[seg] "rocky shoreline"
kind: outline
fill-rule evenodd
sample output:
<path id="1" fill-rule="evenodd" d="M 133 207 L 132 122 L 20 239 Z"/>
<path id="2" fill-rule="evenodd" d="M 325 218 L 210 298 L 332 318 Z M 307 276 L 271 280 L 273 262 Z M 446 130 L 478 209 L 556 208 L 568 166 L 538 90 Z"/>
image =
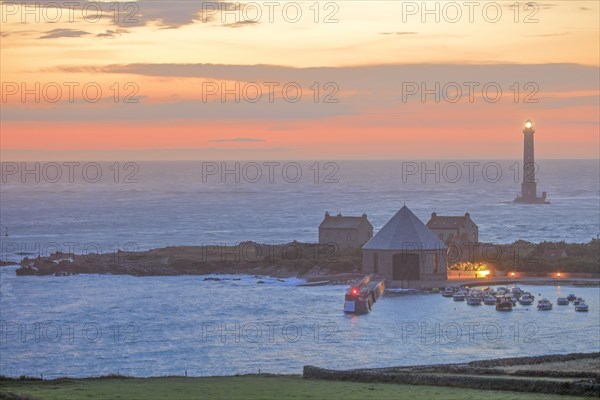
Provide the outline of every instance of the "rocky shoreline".
<path id="1" fill-rule="evenodd" d="M 476 361 L 459 364 L 446 364 L 367 369 L 342 370 L 331 370 L 310 366 L 304 366 L 303 378 L 375 383 L 390 383 L 420 385 L 458 387 L 464 388 L 528 392 L 595 397 L 600 396 L 600 353 L 576 353 L 561 355 L 510 358 Z"/>
<path id="2" fill-rule="evenodd" d="M 350 250 L 333 255 L 326 247 L 316 244 L 295 242 L 278 245 L 270 245 L 247 242 L 235 246 L 190 246 L 169 247 L 137 252 L 118 251 L 113 253 L 79 255 L 58 252 L 46 257 L 25 258 L 19 263 L 20 267 L 16 271 L 16 275 L 54 275 L 61 276 L 79 274 L 104 274 L 146 276 L 201 275 L 214 274 L 240 274 L 269 276 L 277 278 L 324 276 L 351 273 L 361 266 L 360 250 Z"/>
<path id="3" fill-rule="evenodd" d="M 271 276 L 276 278 L 328 276 L 361 272 L 362 264 L 362 249 L 340 249 L 332 244 L 305 243 L 296 241 L 283 244 L 264 244 L 248 241 L 233 245 L 179 246 L 159 248 L 145 251 L 117 251 L 110 253 L 69 254 L 58 252 L 45 256 L 22 252 L 14 254 L 26 256 L 19 262 L 18 275 L 46 275 L 105 274 L 144 276 L 199 275 L 214 274 L 238 274 Z M 528 274 L 523 277 L 549 277 L 559 269 L 563 273 L 562 280 L 570 278 L 578 279 L 583 275 L 596 279 L 600 278 L 597 266 L 599 261 L 598 242 L 595 238 L 590 243 L 582 244 L 548 243 L 524 245 L 520 240 L 511 245 L 478 244 L 478 248 L 495 247 L 503 257 L 490 265 L 491 269 L 500 267 L 498 278 L 509 268 L 514 268 L 515 259 L 520 258 L 519 273 Z M 545 247 L 562 246 L 567 248 L 572 256 L 552 261 L 546 260 L 539 254 Z M 3 260 L 0 265 L 14 265 L 11 261 Z"/>

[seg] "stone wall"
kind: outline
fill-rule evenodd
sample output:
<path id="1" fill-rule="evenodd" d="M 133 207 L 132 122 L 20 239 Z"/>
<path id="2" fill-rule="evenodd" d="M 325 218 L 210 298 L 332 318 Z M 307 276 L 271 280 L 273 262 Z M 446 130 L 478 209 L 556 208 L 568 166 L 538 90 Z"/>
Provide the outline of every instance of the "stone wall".
<path id="1" fill-rule="evenodd" d="M 491 368 L 575 360 L 583 358 L 591 358 L 600 359 L 600 353 L 592 353 L 501 359 L 495 360 L 479 361 L 463 364 L 456 364 L 375 369 L 349 370 L 344 371 L 324 369 L 312 366 L 304 366 L 303 378 L 375 383 L 388 383 L 469 388 L 476 389 L 542 393 L 568 395 L 598 397 L 600 393 L 600 377 L 597 372 L 567 373 L 561 373 L 557 371 L 517 371 L 507 375 L 501 370 Z M 562 381 L 542 378 L 567 378 Z M 533 379 L 524 379 L 523 376 L 536 377 Z"/>

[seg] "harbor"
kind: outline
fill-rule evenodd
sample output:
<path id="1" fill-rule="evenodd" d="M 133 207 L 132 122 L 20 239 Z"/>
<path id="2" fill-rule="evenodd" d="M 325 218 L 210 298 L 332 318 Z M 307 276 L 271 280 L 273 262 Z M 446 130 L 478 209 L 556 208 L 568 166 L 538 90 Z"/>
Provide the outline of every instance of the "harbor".
<path id="1" fill-rule="evenodd" d="M 367 368 L 428 363 L 454 363 L 481 359 L 596 351 L 600 326 L 598 288 L 561 285 L 519 284 L 520 289 L 553 301 L 572 293 L 587 300 L 590 312 L 575 312 L 571 306 L 555 306 L 548 312 L 537 311 L 534 306 L 517 306 L 507 313 L 496 312 L 493 306 L 470 306 L 428 291 L 387 289 L 367 314 L 343 313 L 344 299 L 349 284 L 301 287 L 299 279 L 248 275 L 211 275 L 221 280 L 205 280 L 208 276 L 146 276 L 83 274 L 61 277 L 16 276 L 14 266 L 0 268 L 3 302 L 2 312 L 5 340 L 1 345 L 3 374 L 13 376 L 42 374 L 48 379 L 64 376 L 81 377 L 118 373 L 132 376 L 183 375 L 186 369 L 189 376 L 233 375 L 258 372 L 296 374 L 307 364 L 333 369 L 348 369 L 358 365 Z M 33 348 L 38 356 L 25 360 L 20 356 Z M 57 347 L 78 355 L 67 361 Z M 146 352 L 156 353 L 153 364 L 146 363 Z M 43 279 L 45 291 L 33 290 Z M 250 359 L 239 354 L 253 354 Z"/>
<path id="2" fill-rule="evenodd" d="M 536 296 L 529 292 L 522 289 L 519 286 L 515 285 L 510 289 L 504 286 L 480 288 L 464 286 L 449 286 L 444 289 L 441 296 L 451 298 L 455 302 L 465 302 L 470 306 L 491 305 L 495 306 L 495 311 L 512 311 L 517 305 L 525 307 L 533 307 L 535 304 Z M 573 306 L 574 311 L 579 312 L 585 312 L 589 311 L 589 307 L 583 298 L 571 293 L 567 296 L 557 298 L 556 303 L 560 306 Z M 549 311 L 553 309 L 553 301 L 543 297 L 539 292 L 536 307 L 538 311 Z"/>

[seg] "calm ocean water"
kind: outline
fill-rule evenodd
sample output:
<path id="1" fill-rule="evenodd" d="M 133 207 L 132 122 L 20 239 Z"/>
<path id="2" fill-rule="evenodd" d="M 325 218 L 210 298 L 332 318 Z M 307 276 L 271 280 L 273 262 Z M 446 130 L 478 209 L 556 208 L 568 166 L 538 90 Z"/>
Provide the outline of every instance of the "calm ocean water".
<path id="1" fill-rule="evenodd" d="M 104 252 L 123 247 L 145 249 L 174 245 L 193 245 L 219 243 L 232 244 L 248 240 L 270 243 L 293 241 L 317 241 L 319 224 L 325 211 L 354 215 L 366 213 L 377 231 L 405 202 L 424 223 L 434 211 L 442 215 L 461 215 L 468 211 L 480 230 L 480 241 L 512 244 L 517 238 L 534 242 L 547 241 L 587 242 L 600 233 L 600 174 L 598 160 L 558 161 L 538 161 L 538 192 L 547 191 L 551 203 L 542 207 L 510 203 L 520 191 L 520 163 L 511 161 L 465 161 L 348 161 L 329 164 L 325 161 L 294 164 L 281 162 L 279 166 L 240 162 L 238 178 L 232 171 L 221 177 L 221 170 L 235 171 L 235 163 L 169 162 L 103 164 L 99 168 L 84 163 L 72 167 L 72 177 L 67 166 L 60 165 L 61 178 L 57 179 L 56 166 L 40 163 L 39 183 L 34 182 L 35 173 L 22 176 L 23 166 L 17 173 L 5 176 L 0 195 L 2 216 L 0 224 L 3 232 L 8 229 L 9 237 L 3 237 L 2 257 L 13 259 L 14 248 L 35 253 L 58 246 L 67 249 L 70 245 L 77 252 L 100 249 Z M 99 171 L 102 175 L 94 184 Z"/>
<path id="2" fill-rule="evenodd" d="M 13 266 L 0 269 L 0 375 L 86 376 L 116 372 L 139 376 L 172 374 L 219 375 L 254 372 L 300 373 L 303 364 L 342 368 L 462 361 L 484 358 L 600 350 L 600 291 L 596 288 L 524 287 L 552 299 L 573 292 L 587 299 L 591 313 L 575 313 L 571 305 L 542 313 L 528 307 L 518 307 L 511 313 L 498 313 L 486 306 L 472 307 L 433 295 L 385 296 L 368 316 L 350 317 L 341 313 L 344 286 L 295 288 L 296 281 L 244 276 L 238 281 L 204 281 L 202 276 L 146 277 L 84 275 L 65 277 L 16 277 Z M 2 238 L 2 259 L 20 259 L 22 252 L 36 254 L 55 250 L 100 251 L 147 249 L 171 245 L 232 244 L 247 240 L 270 243 L 317 240 L 317 227 L 325 212 L 359 215 L 366 212 L 377 231 L 405 202 L 425 223 L 433 211 L 443 215 L 461 215 L 468 211 L 479 226 L 481 241 L 510 243 L 516 240 L 586 242 L 600 233 L 600 184 L 598 161 L 541 161 L 538 170 L 539 191 L 547 191 L 551 204 L 542 206 L 511 204 L 520 189 L 519 164 L 511 161 L 441 161 L 305 163 L 272 165 L 239 163 L 239 184 L 233 171 L 222 177 L 214 169 L 236 170 L 235 162 L 207 164 L 201 162 L 117 164 L 108 163 L 73 167 L 73 183 L 64 165 L 39 165 L 40 183 L 34 182 L 36 171 L 23 177 L 5 168 L 0 199 Z"/>

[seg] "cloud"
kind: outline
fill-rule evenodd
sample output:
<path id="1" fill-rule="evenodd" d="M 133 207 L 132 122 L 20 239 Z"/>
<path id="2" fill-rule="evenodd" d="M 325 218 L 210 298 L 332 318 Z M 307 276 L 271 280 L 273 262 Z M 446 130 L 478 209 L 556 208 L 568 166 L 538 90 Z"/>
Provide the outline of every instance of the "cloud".
<path id="1" fill-rule="evenodd" d="M 0 37 L 4 38 L 5 37 L 14 36 L 12 35 L 22 36 L 26 36 L 37 35 L 41 32 L 34 30 L 17 30 L 19 31 L 7 32 L 0 32 Z"/>
<path id="2" fill-rule="evenodd" d="M 506 91 L 515 81 L 515 76 L 520 77 L 519 82 L 534 82 L 545 91 L 576 90 L 589 90 L 591 84 L 598 84 L 598 72 L 597 67 L 563 63 L 534 64 L 399 64 L 335 67 L 316 67 L 298 68 L 274 65 L 244 65 L 216 64 L 136 63 L 138 64 L 110 65 L 101 67 L 89 66 L 61 66 L 43 70 L 42 72 L 72 72 L 119 73 L 153 77 L 194 78 L 247 82 L 277 82 L 282 85 L 294 81 L 307 88 L 315 83 L 336 82 L 342 90 L 377 90 L 381 93 L 392 91 L 397 92 L 402 89 L 402 82 L 478 82 L 483 85 L 489 82 L 498 82 Z"/>
<path id="3" fill-rule="evenodd" d="M 414 35 L 418 34 L 418 32 L 414 32 L 402 31 L 400 32 L 383 32 L 379 34 L 384 35 L 394 35 L 392 34 L 399 35 Z"/>
<path id="4" fill-rule="evenodd" d="M 531 37 L 549 37 L 562 36 L 569 35 L 569 32 L 562 32 L 560 33 L 556 33 L 542 34 L 530 35 L 526 35 L 524 36 Z"/>
<path id="5" fill-rule="evenodd" d="M 46 32 L 46 35 L 40 37 L 40 39 L 48 39 L 68 37 L 79 37 L 91 34 L 85 31 L 80 30 L 68 29 L 55 29 L 50 31 Z"/>
<path id="6" fill-rule="evenodd" d="M 263 139 L 251 138 L 237 137 L 239 138 L 223 139 L 216 139 L 208 140 L 208 142 L 219 143 L 232 142 L 239 143 L 260 142 L 264 142 L 264 140 Z"/>
<path id="7" fill-rule="evenodd" d="M 118 28 L 120 29 L 112 30 L 106 30 L 106 32 L 97 34 L 96 37 L 102 37 L 113 38 L 118 35 L 119 36 L 120 36 L 124 33 L 129 33 L 129 31 L 130 30 Z"/>
<path id="8" fill-rule="evenodd" d="M 98 67 L 90 66 L 65 66 L 46 69 L 42 72 L 87 72 L 91 74 L 124 74 L 173 79 L 198 78 L 218 84 L 223 81 L 244 83 L 251 82 L 261 88 L 261 96 L 257 102 L 242 101 L 236 102 L 231 97 L 224 102 L 220 93 L 205 97 L 199 85 L 193 99 L 170 99 L 159 101 L 143 98 L 136 104 L 114 104 L 111 99 L 95 104 L 55 104 L 50 107 L 36 109 L 18 104 L 4 104 L 3 109 L 3 120 L 67 121 L 126 120 L 136 121 L 177 120 L 206 121 L 265 121 L 284 124 L 293 121 L 312 121 L 330 118 L 385 113 L 381 110 L 395 110 L 394 113 L 410 113 L 413 106 L 421 104 L 421 92 L 403 99 L 407 83 L 413 84 L 412 88 L 442 88 L 451 83 L 462 89 L 459 97 L 466 100 L 452 105 L 457 108 L 473 106 L 467 101 L 470 92 L 465 83 L 475 83 L 474 93 L 481 94 L 485 86 L 493 85 L 503 91 L 503 103 L 512 106 L 513 90 L 517 76 L 522 95 L 530 95 L 539 100 L 539 104 L 527 106 L 531 108 L 557 109 L 563 107 L 592 107 L 598 105 L 598 95 L 589 93 L 591 88 L 600 85 L 597 67 L 572 64 L 413 64 L 297 68 L 273 65 L 158 64 L 127 64 Z M 282 89 L 290 83 L 296 83 L 303 89 L 301 98 L 298 102 L 285 101 Z M 320 85 L 319 100 L 315 102 L 313 89 L 316 81 Z M 278 82 L 277 86 L 265 86 L 266 82 Z M 325 101 L 328 95 L 336 101 Z M 373 118 L 371 123 L 376 124 L 379 118 Z M 246 139 L 238 137 L 226 141 Z M 482 108 L 488 104 L 481 100 Z M 271 94 L 275 100 L 270 102 Z"/>
<path id="9" fill-rule="evenodd" d="M 174 29 L 199 22 L 204 23 L 221 22 L 220 13 L 235 11 L 238 18 L 244 14 L 239 11 L 245 6 L 238 3 L 231 3 L 223 0 L 203 1 L 182 1 L 176 2 L 165 0 L 144 0 L 123 2 L 87 0 L 70 2 L 58 2 L 54 0 L 23 0 L 18 2 L 23 6 L 46 8 L 59 8 L 64 20 L 72 18 L 78 22 L 85 22 L 93 24 L 102 19 L 117 27 L 130 28 L 152 25 L 156 25 L 162 29 Z M 253 25 L 245 20 L 224 25 L 234 28 Z"/>
<path id="10" fill-rule="evenodd" d="M 259 21 L 249 20 L 245 20 L 244 21 L 240 21 L 233 23 L 229 23 L 222 26 L 226 27 L 233 28 L 238 28 L 247 26 L 251 26 L 259 23 Z"/>

